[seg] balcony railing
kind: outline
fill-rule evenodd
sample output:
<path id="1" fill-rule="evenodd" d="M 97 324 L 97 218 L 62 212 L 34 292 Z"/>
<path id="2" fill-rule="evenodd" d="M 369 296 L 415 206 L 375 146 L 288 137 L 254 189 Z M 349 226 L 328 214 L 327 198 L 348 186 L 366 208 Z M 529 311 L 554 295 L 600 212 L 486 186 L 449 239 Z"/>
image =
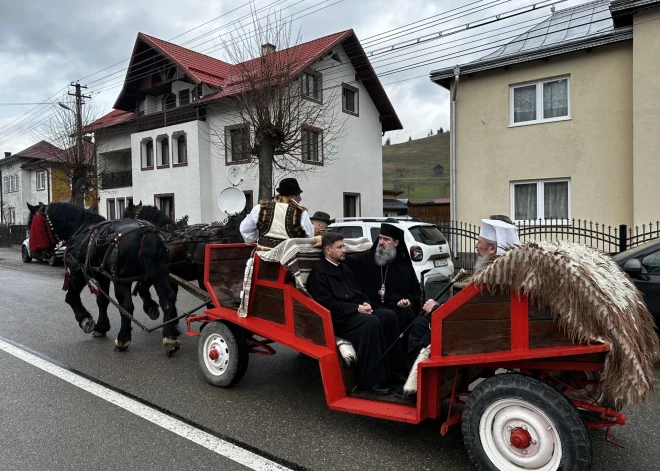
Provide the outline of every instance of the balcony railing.
<path id="1" fill-rule="evenodd" d="M 101 189 L 105 190 L 119 188 L 128 187 L 132 186 L 132 173 L 131 169 L 126 171 L 110 172 L 102 172 L 100 176 L 101 178 Z"/>

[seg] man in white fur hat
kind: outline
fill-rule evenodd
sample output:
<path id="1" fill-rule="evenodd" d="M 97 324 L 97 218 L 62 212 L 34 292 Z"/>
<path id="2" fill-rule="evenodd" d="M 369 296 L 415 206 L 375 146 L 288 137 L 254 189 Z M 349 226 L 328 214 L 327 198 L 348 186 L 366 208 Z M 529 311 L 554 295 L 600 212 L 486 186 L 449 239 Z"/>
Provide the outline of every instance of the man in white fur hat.
<path id="1" fill-rule="evenodd" d="M 492 216 L 488 219 L 482 219 L 480 234 L 475 245 L 478 254 L 478 258 L 474 268 L 476 272 L 482 269 L 489 260 L 504 253 L 506 247 L 518 244 L 520 242 L 517 229 L 506 216 Z M 407 366 L 410 376 L 416 375 L 416 361 L 424 348 L 430 345 L 430 320 L 425 316 L 420 316 L 414 322 L 410 332 L 407 356 Z M 429 314 L 440 306 L 434 299 L 429 299 L 421 308 Z M 415 392 L 408 393 L 409 383 L 413 383 L 416 389 L 416 381 L 411 382 L 410 377 L 404 388 L 397 391 L 397 395 L 410 396 Z M 415 366 L 415 372 L 411 371 Z"/>

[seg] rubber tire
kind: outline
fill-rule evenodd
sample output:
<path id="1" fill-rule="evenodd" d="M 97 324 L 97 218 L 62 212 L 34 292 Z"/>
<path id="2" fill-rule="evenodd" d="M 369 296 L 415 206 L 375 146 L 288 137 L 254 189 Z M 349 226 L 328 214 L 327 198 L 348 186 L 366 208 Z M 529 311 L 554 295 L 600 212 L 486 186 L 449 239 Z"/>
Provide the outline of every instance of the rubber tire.
<path id="1" fill-rule="evenodd" d="M 29 263 L 32 261 L 32 257 L 28 254 L 28 251 L 26 247 L 24 246 L 22 246 L 22 261 L 25 263 Z"/>
<path id="2" fill-rule="evenodd" d="M 587 428 L 577 409 L 564 395 L 545 383 L 537 379 L 519 374 L 500 374 L 483 381 L 467 398 L 462 417 L 462 430 L 465 446 L 469 456 L 477 469 L 483 471 L 499 471 L 486 455 L 481 442 L 479 430 L 480 421 L 483 414 L 490 405 L 502 399 L 511 398 L 517 399 L 530 403 L 545 413 L 557 430 L 562 444 L 562 459 L 560 467 L 561 471 L 580 471 L 590 469 L 591 461 L 591 443 Z"/>
<path id="3" fill-rule="evenodd" d="M 200 334 L 198 345 L 198 359 L 200 368 L 206 379 L 211 384 L 218 387 L 231 387 L 241 380 L 246 373 L 249 361 L 249 352 L 247 344 L 241 328 L 219 321 L 206 324 Z M 205 350 L 205 343 L 211 335 L 219 335 L 224 339 L 228 350 L 229 360 L 227 368 L 222 375 L 215 375 L 208 370 L 205 363 L 205 357 L 208 353 Z"/>
<path id="4" fill-rule="evenodd" d="M 59 258 L 54 254 L 48 259 L 48 264 L 51 266 L 59 266 L 61 263 Z"/>

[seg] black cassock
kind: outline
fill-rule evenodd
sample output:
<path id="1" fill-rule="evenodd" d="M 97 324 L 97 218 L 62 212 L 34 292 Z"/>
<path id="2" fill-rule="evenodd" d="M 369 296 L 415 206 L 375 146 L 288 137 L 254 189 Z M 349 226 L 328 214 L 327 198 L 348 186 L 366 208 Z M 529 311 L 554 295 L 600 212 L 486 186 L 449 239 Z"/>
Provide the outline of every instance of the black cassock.
<path id="1" fill-rule="evenodd" d="M 371 251 L 346 256 L 346 264 L 351 270 L 369 298 L 369 303 L 375 308 L 390 309 L 397 314 L 400 332 L 413 322 L 420 309 L 421 291 L 418 280 L 410 259 L 399 254 L 393 261 L 383 267 L 376 265 L 374 256 L 375 252 Z M 408 299 L 411 303 L 410 308 L 401 308 L 396 305 L 401 299 Z M 384 279 L 385 291 L 384 302 L 378 294 Z"/>
<path id="2" fill-rule="evenodd" d="M 373 314 L 358 313 L 358 305 L 370 301 L 355 279 L 352 272 L 345 264 L 335 265 L 323 259 L 314 266 L 307 280 L 307 289 L 312 298 L 330 311 L 335 335 L 352 343 L 356 350 L 360 371 L 358 384 L 360 388 L 366 389 L 390 379 L 390 369 L 391 355 L 376 363 L 389 345 L 395 341 L 399 333 L 396 316 L 389 311 L 375 309 Z"/>

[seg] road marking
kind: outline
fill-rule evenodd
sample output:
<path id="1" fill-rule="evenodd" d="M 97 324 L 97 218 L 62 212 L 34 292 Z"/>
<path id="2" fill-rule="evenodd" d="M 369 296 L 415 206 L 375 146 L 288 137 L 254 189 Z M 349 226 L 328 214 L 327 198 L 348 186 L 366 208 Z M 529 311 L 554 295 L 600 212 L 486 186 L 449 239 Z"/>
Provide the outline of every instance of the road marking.
<path id="1" fill-rule="evenodd" d="M 233 444 L 137 401 L 118 392 L 96 383 L 1 339 L 0 340 L 0 349 L 44 371 L 148 421 L 242 465 L 248 468 L 259 471 L 291 471 L 291 469 L 257 454 Z"/>

